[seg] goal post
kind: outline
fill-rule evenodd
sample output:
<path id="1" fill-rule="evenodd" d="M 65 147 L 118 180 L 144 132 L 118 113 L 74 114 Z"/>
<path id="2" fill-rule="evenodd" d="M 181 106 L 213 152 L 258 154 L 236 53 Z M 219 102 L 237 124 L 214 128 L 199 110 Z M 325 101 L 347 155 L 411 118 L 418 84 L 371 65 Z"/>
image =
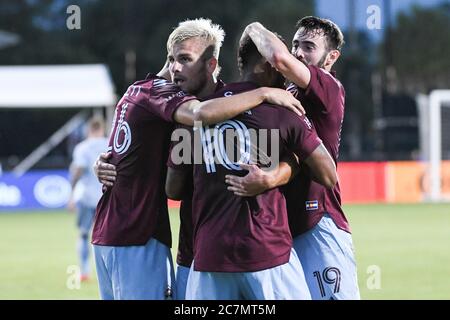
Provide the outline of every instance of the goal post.
<path id="1" fill-rule="evenodd" d="M 450 200 L 450 196 L 442 194 L 442 161 L 448 159 L 450 151 L 450 116 L 443 117 L 444 111 L 446 115 L 450 115 L 450 90 L 434 90 L 428 96 L 418 95 L 417 100 L 419 111 L 419 120 L 421 147 L 421 151 L 423 160 L 428 161 L 428 166 L 429 188 L 425 199 L 434 202 Z M 445 157 L 443 157 L 443 147 L 445 150 Z"/>

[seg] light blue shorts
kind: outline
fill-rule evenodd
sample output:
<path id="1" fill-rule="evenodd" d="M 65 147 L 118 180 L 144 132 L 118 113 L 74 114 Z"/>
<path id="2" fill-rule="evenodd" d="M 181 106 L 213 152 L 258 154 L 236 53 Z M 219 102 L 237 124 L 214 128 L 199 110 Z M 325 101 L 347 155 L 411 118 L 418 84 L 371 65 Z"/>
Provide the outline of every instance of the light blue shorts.
<path id="1" fill-rule="evenodd" d="M 291 250 L 290 258 L 288 263 L 265 270 L 254 272 L 240 272 L 236 273 L 218 272 L 204 272 L 194 271 L 192 264 L 187 284 L 186 295 L 186 300 L 294 300 L 310 300 L 311 298 L 302 269 L 302 267 L 294 250 Z"/>
<path id="2" fill-rule="evenodd" d="M 357 279 L 357 270 L 355 260 L 351 234 L 338 228 L 330 216 L 326 214 L 315 227 L 303 234 L 294 238 L 294 248 L 299 256 L 310 292 L 313 300 L 323 300 L 338 299 L 353 300 L 360 299 L 359 289 Z"/>
<path id="3" fill-rule="evenodd" d="M 89 207 L 84 205 L 80 203 L 77 203 L 76 207 L 77 215 L 77 226 L 82 234 L 85 235 L 89 235 L 92 226 L 96 208 L 94 207 Z"/>
<path id="4" fill-rule="evenodd" d="M 187 283 L 190 270 L 189 268 L 184 266 L 179 265 L 177 266 L 176 277 L 176 300 L 185 300 L 186 290 Z"/>
<path id="5" fill-rule="evenodd" d="M 158 241 L 151 238 L 145 246 L 106 246 L 94 245 L 94 252 L 98 279 L 101 299 L 106 300 L 157 300 L 172 299 L 175 280 L 171 253 L 169 248 Z"/>

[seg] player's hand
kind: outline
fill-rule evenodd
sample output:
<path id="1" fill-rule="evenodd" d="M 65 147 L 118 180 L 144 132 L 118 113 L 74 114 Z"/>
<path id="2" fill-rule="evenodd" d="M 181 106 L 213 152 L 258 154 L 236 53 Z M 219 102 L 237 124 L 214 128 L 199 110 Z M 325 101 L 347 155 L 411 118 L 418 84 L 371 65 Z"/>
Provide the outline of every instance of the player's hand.
<path id="1" fill-rule="evenodd" d="M 116 167 L 113 165 L 108 163 L 108 159 L 111 157 L 112 153 L 101 153 L 95 162 L 93 167 L 95 175 L 96 175 L 100 183 L 102 183 L 104 186 L 111 187 L 113 186 L 116 179 L 117 172 L 116 171 Z"/>
<path id="2" fill-rule="evenodd" d="M 234 192 L 235 195 L 243 197 L 251 197 L 262 193 L 270 188 L 270 174 L 264 171 L 254 164 L 240 164 L 240 167 L 245 170 L 250 171 L 247 175 L 243 177 L 232 175 L 225 175 L 225 181 L 229 186 L 226 188 L 230 191 Z"/>
<path id="3" fill-rule="evenodd" d="M 265 95 L 265 101 L 269 103 L 275 104 L 286 108 L 294 112 L 300 116 L 304 115 L 306 113 L 301 103 L 288 91 L 282 89 L 274 88 L 267 88 L 267 91 Z"/>

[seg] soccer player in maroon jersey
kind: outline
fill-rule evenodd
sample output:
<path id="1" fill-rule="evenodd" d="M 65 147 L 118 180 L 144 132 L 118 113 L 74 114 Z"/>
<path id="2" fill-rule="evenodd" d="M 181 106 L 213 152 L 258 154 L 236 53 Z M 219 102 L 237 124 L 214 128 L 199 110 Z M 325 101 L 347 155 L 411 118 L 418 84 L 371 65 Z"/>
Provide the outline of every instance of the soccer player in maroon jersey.
<path id="1" fill-rule="evenodd" d="M 292 55 L 275 35 L 259 23 L 253 23 L 247 26 L 244 36 L 250 36 L 263 56 L 288 79 L 294 82 L 287 88 L 301 101 L 324 144 L 337 164 L 338 155 L 344 110 L 345 90 L 331 69 L 339 57 L 344 42 L 342 33 L 337 25 L 329 20 L 313 17 L 305 17 L 298 22 L 297 30 L 292 42 Z M 305 166 L 300 166 L 300 172 L 285 188 L 291 230 L 294 238 L 294 246 L 300 258 L 313 299 L 360 299 L 350 227 L 341 206 L 341 199 L 339 183 L 333 189 L 328 189 L 309 179 L 309 169 Z M 279 171 L 265 172 L 256 166 L 248 166 L 249 173 L 248 177 L 227 177 L 227 182 L 231 184 L 230 189 L 243 196 L 256 194 L 268 188 L 281 185 L 290 180 L 289 166 L 281 163 Z"/>
<path id="2" fill-rule="evenodd" d="M 245 198 L 235 195 L 227 190 L 224 180 L 225 175 L 229 173 L 240 174 L 242 170 L 236 161 L 227 157 L 230 150 L 226 150 L 225 131 L 231 129 L 238 133 L 239 138 L 236 143 L 240 159 L 249 160 L 252 148 L 257 148 L 258 157 L 266 154 L 267 150 L 260 149 L 251 134 L 252 130 L 264 129 L 261 133 L 271 137 L 275 133 L 279 135 L 270 142 L 269 150 L 275 144 L 280 145 L 276 155 L 271 153 L 271 160 L 280 154 L 293 152 L 308 165 L 317 180 L 331 188 L 336 181 L 335 165 L 307 118 L 298 116 L 269 104 L 262 104 L 249 112 L 243 113 L 232 119 L 214 125 L 212 129 L 208 127 L 195 127 L 201 138 L 203 161 L 193 164 L 193 180 L 194 192 L 192 202 L 192 218 L 194 226 L 194 260 L 189 277 L 186 293 L 186 299 L 308 299 L 310 296 L 298 258 L 292 247 L 292 241 L 287 220 L 287 214 L 284 197 L 278 187 L 267 191 L 257 197 Z M 240 64 L 244 82 L 227 85 L 211 97 L 230 96 L 262 86 L 283 86 L 284 78 L 263 59 L 250 39 L 241 42 L 239 53 Z M 169 169 L 166 190 L 182 190 L 183 182 L 192 173 L 190 165 L 171 165 Z M 178 57 L 180 48 L 174 45 L 171 56 Z M 193 150 L 196 144 L 193 140 Z"/>
<path id="3" fill-rule="evenodd" d="M 114 185 L 106 189 L 97 207 L 92 239 L 94 250 L 101 297 L 105 299 L 164 299 L 167 289 L 172 286 L 173 272 L 170 250 L 171 242 L 171 235 L 167 209 L 167 199 L 164 192 L 165 167 L 173 121 L 191 125 L 195 119 L 206 122 L 223 120 L 234 116 L 267 99 L 273 102 L 280 101 L 290 107 L 300 106 L 291 95 L 267 88 L 233 97 L 233 102 L 228 98 L 216 99 L 200 103 L 195 96 L 188 95 L 173 83 L 162 78 L 163 72 L 158 75 L 149 75 L 145 80 L 139 81 L 130 86 L 118 104 L 116 109 L 109 143 L 110 161 L 117 174 Z M 200 96 L 209 94 L 215 90 L 216 84 L 214 73 L 218 66 L 217 61 L 219 49 L 223 40 L 223 32 L 219 26 L 214 25 L 208 20 L 202 19 L 193 24 L 198 26 L 197 31 L 191 28 L 190 39 L 185 41 L 192 46 L 185 50 L 184 62 L 190 66 L 189 78 L 180 78 L 175 80 L 181 85 Z M 227 107 L 224 103 L 233 105 Z"/>

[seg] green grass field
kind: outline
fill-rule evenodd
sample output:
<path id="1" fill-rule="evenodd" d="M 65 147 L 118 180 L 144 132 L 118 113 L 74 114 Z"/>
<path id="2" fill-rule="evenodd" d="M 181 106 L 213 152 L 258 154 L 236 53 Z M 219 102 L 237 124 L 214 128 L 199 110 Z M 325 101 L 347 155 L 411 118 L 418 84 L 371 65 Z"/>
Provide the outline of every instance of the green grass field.
<path id="1" fill-rule="evenodd" d="M 450 204 L 442 204 L 430 205 L 346 205 L 345 210 L 351 223 L 358 267 L 360 291 L 363 299 L 450 299 Z M 0 214 L 0 299 L 99 299 L 96 278 L 86 283 L 82 282 L 80 288 L 69 289 L 67 285 L 71 278 L 67 267 L 77 264 L 76 247 L 76 232 L 73 213 L 28 213 Z M 171 215 L 175 248 L 178 240 L 177 234 L 179 225 L 177 210 L 172 210 Z M 379 271 L 380 288 L 376 288 L 377 273 L 372 270 Z"/>

